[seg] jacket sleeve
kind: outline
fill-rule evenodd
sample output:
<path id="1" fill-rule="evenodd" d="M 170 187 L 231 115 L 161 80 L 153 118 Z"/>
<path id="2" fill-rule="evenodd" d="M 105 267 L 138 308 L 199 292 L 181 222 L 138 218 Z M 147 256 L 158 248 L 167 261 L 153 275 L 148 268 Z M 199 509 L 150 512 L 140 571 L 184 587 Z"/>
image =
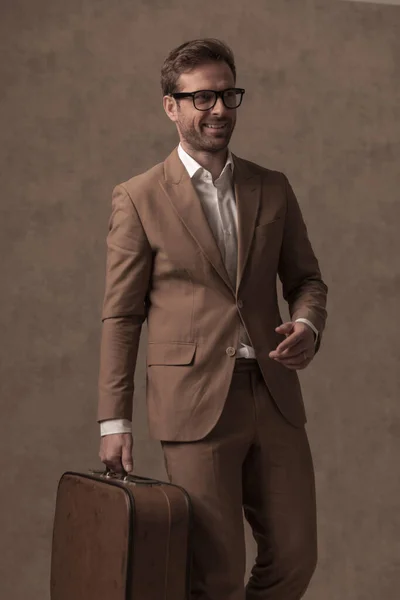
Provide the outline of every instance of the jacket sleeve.
<path id="1" fill-rule="evenodd" d="M 117 418 L 132 420 L 134 377 L 142 325 L 147 316 L 147 301 L 152 269 L 152 251 L 135 206 L 123 184 L 114 188 L 112 196 L 112 208 L 107 239 L 107 250 L 105 290 L 102 314 L 102 326 L 100 352 L 98 411 L 98 421 Z"/>
<path id="2" fill-rule="evenodd" d="M 321 334 L 324 329 L 327 316 L 326 308 L 328 287 L 322 280 L 318 262 L 311 245 L 306 226 L 298 202 L 287 177 L 283 175 L 287 202 L 283 237 L 279 261 L 278 274 L 282 284 L 283 297 L 288 303 L 291 320 L 294 321 L 298 318 L 305 318 L 312 322 L 317 329 L 319 333 L 315 351 L 318 351 L 321 341 Z"/>

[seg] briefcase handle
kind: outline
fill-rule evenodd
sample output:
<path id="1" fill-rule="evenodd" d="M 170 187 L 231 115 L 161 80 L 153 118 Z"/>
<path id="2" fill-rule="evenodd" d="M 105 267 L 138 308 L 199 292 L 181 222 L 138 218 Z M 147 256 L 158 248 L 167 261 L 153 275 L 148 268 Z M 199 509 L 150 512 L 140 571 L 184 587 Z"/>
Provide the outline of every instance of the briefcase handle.
<path id="1" fill-rule="evenodd" d="M 156 485 L 161 485 L 163 482 L 153 479 L 136 475 L 130 475 L 126 472 L 122 473 L 117 473 L 106 467 L 105 471 L 91 470 L 90 469 L 89 473 L 102 477 L 116 479 L 123 482 L 128 482 L 133 484 Z"/>

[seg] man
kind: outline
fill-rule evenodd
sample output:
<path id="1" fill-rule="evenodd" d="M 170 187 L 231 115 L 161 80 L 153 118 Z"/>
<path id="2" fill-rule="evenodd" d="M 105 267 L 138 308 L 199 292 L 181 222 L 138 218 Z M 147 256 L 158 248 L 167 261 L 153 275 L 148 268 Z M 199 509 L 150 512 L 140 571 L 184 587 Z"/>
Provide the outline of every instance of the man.
<path id="1" fill-rule="evenodd" d="M 147 404 L 151 436 L 161 441 L 169 480 L 187 490 L 193 502 L 195 522 L 191 600 L 297 600 L 302 597 L 316 568 L 317 554 L 315 489 L 313 465 L 305 427 L 306 417 L 296 370 L 307 367 L 318 350 L 325 325 L 327 288 L 324 284 L 295 195 L 285 175 L 237 157 L 228 148 L 244 90 L 237 88 L 232 55 L 220 41 L 196 40 L 179 46 L 170 56 L 163 72 L 179 74 L 175 85 L 165 85 L 163 104 L 166 114 L 176 125 L 181 142 L 164 162 L 114 188 L 109 233 L 101 351 L 98 419 L 101 425 L 100 459 L 114 471 L 133 470 L 131 423 L 134 372 L 142 323 L 148 320 L 147 373 Z M 258 545 L 257 560 L 245 590 L 245 550 L 243 509 Z M 277 303 L 276 276 L 282 280 L 283 294 L 289 306 L 291 321 L 283 324 Z"/>

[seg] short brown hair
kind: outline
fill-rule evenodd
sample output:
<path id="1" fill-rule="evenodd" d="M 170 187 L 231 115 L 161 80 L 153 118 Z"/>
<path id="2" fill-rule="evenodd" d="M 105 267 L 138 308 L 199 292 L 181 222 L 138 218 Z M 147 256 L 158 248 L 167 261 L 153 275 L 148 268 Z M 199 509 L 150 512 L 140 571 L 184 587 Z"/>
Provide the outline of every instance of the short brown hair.
<path id="1" fill-rule="evenodd" d="M 180 91 L 178 80 L 181 74 L 189 72 L 198 66 L 207 62 L 214 61 L 225 61 L 231 69 L 236 85 L 236 71 L 234 57 L 232 50 L 223 42 L 214 38 L 205 38 L 185 42 L 170 52 L 163 64 L 161 71 L 161 84 L 163 96 Z"/>

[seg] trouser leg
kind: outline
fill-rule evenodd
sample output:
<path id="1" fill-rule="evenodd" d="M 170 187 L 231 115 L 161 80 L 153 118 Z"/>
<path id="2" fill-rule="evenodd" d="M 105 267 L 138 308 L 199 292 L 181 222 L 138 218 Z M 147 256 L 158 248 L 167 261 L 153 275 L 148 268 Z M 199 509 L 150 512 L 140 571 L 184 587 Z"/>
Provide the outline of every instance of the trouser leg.
<path id="1" fill-rule="evenodd" d="M 242 508 L 242 465 L 254 434 L 254 407 L 251 395 L 251 381 L 248 372 L 234 372 L 231 386 L 222 415 L 214 429 L 204 439 L 193 442 L 162 442 L 166 468 L 170 481 L 183 487 L 190 495 L 194 513 L 193 558 L 191 593 L 191 600 L 245 600 L 244 581 L 246 564 L 245 553 L 244 522 Z"/>
<path id="2" fill-rule="evenodd" d="M 317 560 L 317 527 L 314 470 L 308 438 L 304 427 L 296 428 L 287 422 L 276 407 L 260 374 L 254 373 L 253 380 L 258 440 L 250 449 L 243 466 L 243 500 L 245 516 L 251 527 L 259 550 L 246 590 L 246 600 L 299 600 L 304 595 L 315 569 Z"/>

